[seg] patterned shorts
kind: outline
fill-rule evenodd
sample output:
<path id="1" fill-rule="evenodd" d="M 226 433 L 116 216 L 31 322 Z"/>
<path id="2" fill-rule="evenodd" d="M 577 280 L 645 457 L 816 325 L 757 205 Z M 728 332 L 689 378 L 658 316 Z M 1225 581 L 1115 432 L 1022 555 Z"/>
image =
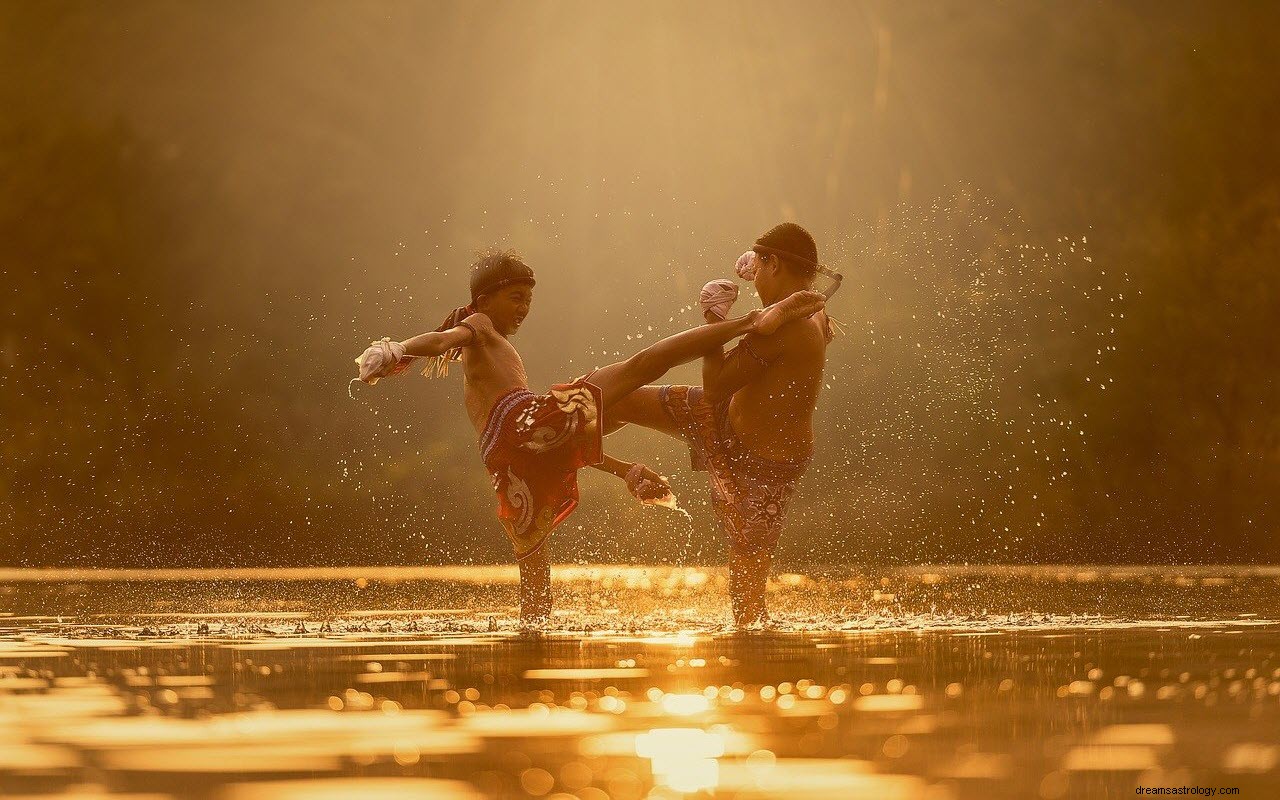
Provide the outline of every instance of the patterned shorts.
<path id="1" fill-rule="evenodd" d="M 536 395 L 524 388 L 513 389 L 495 402 L 480 441 L 482 459 L 493 480 L 498 502 L 498 515 L 520 561 L 543 547 L 551 532 L 572 513 L 579 503 L 577 469 L 602 462 L 601 390 L 583 378 L 571 383 L 552 386 L 548 394 Z"/>
<path id="2" fill-rule="evenodd" d="M 729 399 L 711 405 L 706 401 L 702 387 L 674 385 L 661 387 L 660 396 L 661 404 L 668 415 L 676 424 L 689 444 L 694 470 L 706 470 L 710 476 L 712 504 L 723 531 L 736 551 L 742 553 L 773 552 L 784 529 L 786 510 L 797 483 L 807 468 L 811 458 L 784 462 L 765 459 L 748 452 L 734 433 L 728 417 Z"/>

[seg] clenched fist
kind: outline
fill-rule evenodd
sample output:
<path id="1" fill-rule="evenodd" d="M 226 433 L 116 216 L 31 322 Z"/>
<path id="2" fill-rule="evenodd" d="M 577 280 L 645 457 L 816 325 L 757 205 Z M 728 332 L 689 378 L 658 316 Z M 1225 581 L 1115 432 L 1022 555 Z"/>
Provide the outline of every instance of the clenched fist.
<path id="1" fill-rule="evenodd" d="M 359 368 L 359 380 L 371 385 L 376 384 L 379 379 L 395 374 L 405 357 L 405 347 L 400 343 L 385 337 L 381 340 L 374 341 L 355 361 Z"/>

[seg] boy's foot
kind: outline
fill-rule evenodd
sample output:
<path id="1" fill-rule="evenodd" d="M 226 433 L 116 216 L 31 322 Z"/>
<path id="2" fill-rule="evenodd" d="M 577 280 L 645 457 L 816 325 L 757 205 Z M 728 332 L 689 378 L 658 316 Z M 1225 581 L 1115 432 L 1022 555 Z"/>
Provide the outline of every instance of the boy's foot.
<path id="1" fill-rule="evenodd" d="M 825 307 L 825 297 L 820 293 L 806 290 L 797 292 L 782 300 L 767 307 L 756 319 L 754 325 L 754 332 L 763 336 L 771 335 L 786 323 L 796 319 L 806 318 Z"/>
<path id="2" fill-rule="evenodd" d="M 546 636 L 546 626 L 550 619 L 545 618 L 527 619 L 520 619 L 517 628 L 518 634 L 521 638 L 532 639 L 539 639 Z"/>

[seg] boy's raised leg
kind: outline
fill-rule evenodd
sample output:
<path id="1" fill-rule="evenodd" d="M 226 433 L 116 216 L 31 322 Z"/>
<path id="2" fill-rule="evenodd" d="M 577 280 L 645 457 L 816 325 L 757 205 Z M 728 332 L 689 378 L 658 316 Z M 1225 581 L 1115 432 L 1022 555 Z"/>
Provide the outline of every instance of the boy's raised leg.
<path id="1" fill-rule="evenodd" d="M 605 420 L 605 435 L 612 433 L 626 424 L 630 424 L 656 431 L 678 439 L 684 439 L 683 432 L 663 407 L 660 396 L 663 387 L 646 385 L 635 390 L 608 408 L 609 412 Z"/>
<path id="2" fill-rule="evenodd" d="M 767 308 L 732 320 L 703 325 L 668 337 L 638 352 L 626 360 L 602 367 L 591 374 L 590 381 L 601 389 L 603 403 L 607 408 L 635 390 L 658 379 L 673 367 L 695 360 L 712 348 L 719 347 L 734 339 L 753 332 L 768 336 L 788 321 L 809 316 L 822 308 L 825 298 L 817 292 L 801 291 Z"/>

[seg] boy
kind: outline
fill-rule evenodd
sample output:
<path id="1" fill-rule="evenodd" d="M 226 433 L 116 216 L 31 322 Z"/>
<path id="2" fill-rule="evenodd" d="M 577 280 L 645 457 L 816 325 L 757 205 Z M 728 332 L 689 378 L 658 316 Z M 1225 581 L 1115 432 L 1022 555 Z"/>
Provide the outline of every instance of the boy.
<path id="1" fill-rule="evenodd" d="M 767 622 L 765 591 L 773 554 L 784 527 L 785 512 L 796 485 L 811 460 L 813 447 L 812 419 L 825 365 L 825 349 L 831 338 L 830 324 L 824 313 L 791 321 L 769 337 L 749 333 L 728 355 L 717 343 L 703 357 L 703 386 L 647 386 L 634 392 L 611 410 L 608 433 L 629 421 L 683 439 L 689 444 L 695 469 L 706 469 L 710 478 L 713 507 L 722 530 L 730 542 L 730 591 L 735 622 L 739 627 Z M 738 275 L 753 282 L 764 305 L 810 289 L 820 269 L 815 241 L 801 226 L 786 222 L 766 232 L 738 262 Z M 736 287 L 729 281 L 712 281 L 703 291 L 704 316 L 710 326 L 719 325 L 737 295 Z"/>
<path id="2" fill-rule="evenodd" d="M 510 341 L 530 311 L 535 283 L 533 271 L 512 252 L 485 253 L 471 269 L 471 304 L 453 311 L 438 329 L 401 342 L 375 341 L 358 360 L 360 379 L 372 384 L 382 377 L 405 371 L 414 357 L 435 359 L 428 369 L 444 374 L 450 361 L 461 360 L 464 368 L 464 405 L 480 439 L 482 460 L 493 479 L 499 505 L 498 515 L 513 546 L 520 571 L 521 621 L 527 625 L 543 624 L 551 612 L 550 565 L 545 546 L 549 534 L 572 513 L 578 502 L 576 470 L 591 465 L 628 480 L 629 486 L 648 487 L 649 494 L 637 493 L 645 500 L 670 491 L 653 471 L 604 456 L 601 438 L 605 420 L 618 400 L 673 368 L 750 332 L 764 340 L 789 321 L 813 315 L 825 305 L 822 295 L 805 291 L 739 318 L 709 324 L 668 337 L 620 362 L 603 367 L 571 383 L 553 386 L 547 395 L 530 393 L 521 357 Z"/>

